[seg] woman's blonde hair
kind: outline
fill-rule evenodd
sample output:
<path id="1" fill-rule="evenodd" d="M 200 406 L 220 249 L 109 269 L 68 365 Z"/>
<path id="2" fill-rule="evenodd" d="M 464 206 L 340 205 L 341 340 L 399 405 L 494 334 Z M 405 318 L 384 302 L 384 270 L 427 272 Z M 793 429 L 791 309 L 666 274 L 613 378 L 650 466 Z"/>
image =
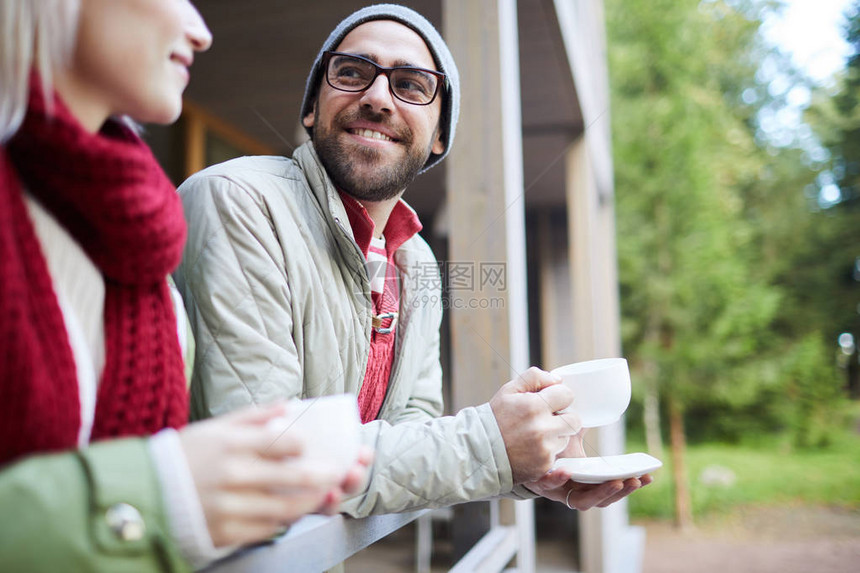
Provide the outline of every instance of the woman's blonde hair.
<path id="1" fill-rule="evenodd" d="M 27 108 L 30 71 L 35 68 L 38 72 L 49 93 L 52 85 L 51 71 L 66 63 L 71 56 L 74 46 L 80 0 L 0 0 L 0 143 L 7 141 L 19 128 Z"/>

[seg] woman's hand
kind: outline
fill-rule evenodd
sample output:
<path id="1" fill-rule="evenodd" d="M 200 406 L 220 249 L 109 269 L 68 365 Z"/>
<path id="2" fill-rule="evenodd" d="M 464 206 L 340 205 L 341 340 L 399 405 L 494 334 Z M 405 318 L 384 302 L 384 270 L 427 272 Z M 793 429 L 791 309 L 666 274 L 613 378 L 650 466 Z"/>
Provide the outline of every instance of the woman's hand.
<path id="1" fill-rule="evenodd" d="M 374 456 L 371 448 L 367 446 L 361 446 L 359 453 L 358 460 L 348 472 L 338 488 L 330 492 L 319 512 L 331 515 L 338 513 L 338 508 L 343 500 L 359 493 L 366 487 L 369 473 L 369 468 L 372 464 Z"/>
<path id="2" fill-rule="evenodd" d="M 180 438 L 199 496 L 213 543 L 217 547 L 249 543 L 267 539 L 307 513 L 334 511 L 342 495 L 353 493 L 361 488 L 371 457 L 366 451 L 345 478 L 331 466 L 309 459 L 302 455 L 302 439 L 292 433 L 267 428 L 267 421 L 285 414 L 285 404 L 260 408 L 251 408 L 232 414 L 192 424 L 180 431 Z"/>

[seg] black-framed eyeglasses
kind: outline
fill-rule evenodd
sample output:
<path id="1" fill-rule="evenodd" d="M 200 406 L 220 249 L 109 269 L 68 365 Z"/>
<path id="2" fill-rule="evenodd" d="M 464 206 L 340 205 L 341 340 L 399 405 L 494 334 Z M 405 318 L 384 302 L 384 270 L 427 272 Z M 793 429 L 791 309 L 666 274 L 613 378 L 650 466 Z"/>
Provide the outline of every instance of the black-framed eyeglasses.
<path id="1" fill-rule="evenodd" d="M 360 92 L 369 88 L 380 74 L 387 75 L 390 93 L 399 100 L 415 105 L 430 105 L 435 99 L 441 86 L 446 80 L 446 74 L 422 68 L 402 66 L 392 67 L 383 67 L 364 57 L 352 54 L 330 51 L 326 51 L 323 56 L 322 65 L 325 70 L 326 81 L 334 89 L 349 92 Z"/>

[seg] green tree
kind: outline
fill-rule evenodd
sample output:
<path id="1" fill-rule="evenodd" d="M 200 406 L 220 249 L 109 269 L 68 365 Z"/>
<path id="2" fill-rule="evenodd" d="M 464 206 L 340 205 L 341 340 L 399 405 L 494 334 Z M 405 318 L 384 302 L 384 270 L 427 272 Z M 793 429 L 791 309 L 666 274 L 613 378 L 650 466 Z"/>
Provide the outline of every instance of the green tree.
<path id="1" fill-rule="evenodd" d="M 848 59 L 840 93 L 833 98 L 840 120 L 833 137 L 827 143 L 834 155 L 834 170 L 837 174 L 836 181 L 841 191 L 841 201 L 843 208 L 857 209 L 860 204 L 860 1 L 855 1 L 846 13 L 847 24 L 845 30 L 845 38 L 851 47 L 852 53 Z"/>
<path id="2" fill-rule="evenodd" d="M 789 78 L 799 78 L 787 59 L 765 47 L 759 34 L 761 19 L 779 3 L 764 1 L 705 0 L 697 2 L 606 0 L 612 101 L 623 341 L 635 375 L 646 389 L 646 406 L 660 403 L 668 413 L 676 491 L 676 516 L 681 526 L 691 522 L 682 455 L 688 434 L 736 438 L 751 431 L 792 429 L 800 442 L 818 439 L 812 429 L 822 427 L 822 412 L 838 395 L 832 355 L 822 341 L 824 320 L 809 321 L 809 316 L 825 316 L 823 296 L 811 296 L 808 289 L 828 279 L 800 265 L 809 259 L 822 260 L 814 218 L 803 190 L 815 184 L 818 166 L 801 147 L 772 143 L 759 125 L 761 114 L 784 105 L 786 93 L 772 93 L 756 79 L 765 56 Z"/>
<path id="3" fill-rule="evenodd" d="M 734 102 L 756 70 L 750 52 L 757 24 L 724 2 L 681 3 L 668 0 L 633 2 L 607 1 L 616 173 L 616 186 L 624 337 L 626 353 L 652 393 L 659 393 L 668 406 L 677 497 L 677 520 L 682 527 L 691 521 L 683 459 L 685 438 L 684 413 L 688 406 L 720 392 L 720 384 L 732 383 L 730 394 L 751 392 L 736 385 L 751 378 L 735 374 L 760 347 L 756 333 L 772 321 L 779 304 L 779 292 L 755 277 L 751 230 L 743 218 L 743 203 L 736 182 L 750 178 L 760 165 L 755 160 L 756 145 L 745 118 Z"/>
<path id="4" fill-rule="evenodd" d="M 814 241 L 798 260 L 804 271 L 802 278 L 809 294 L 807 298 L 809 321 L 816 323 L 832 346 L 840 332 L 848 332 L 860 340 L 860 236 L 860 1 L 855 1 L 846 13 L 845 38 L 852 49 L 844 74 L 840 77 L 835 90 L 821 89 L 815 95 L 814 104 L 805 116 L 831 155 L 817 184 L 820 196 L 827 199 L 827 191 L 833 192 L 838 188 L 838 197 L 832 201 L 824 201 L 813 217 Z M 860 398 L 860 390 L 855 379 L 854 396 Z"/>

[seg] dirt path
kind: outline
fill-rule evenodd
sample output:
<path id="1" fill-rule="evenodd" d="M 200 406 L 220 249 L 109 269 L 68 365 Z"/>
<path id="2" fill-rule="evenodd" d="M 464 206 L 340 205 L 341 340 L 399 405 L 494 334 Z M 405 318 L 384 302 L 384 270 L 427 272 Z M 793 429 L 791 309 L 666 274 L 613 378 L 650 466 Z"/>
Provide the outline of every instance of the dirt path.
<path id="1" fill-rule="evenodd" d="M 664 523 L 654 522 L 639 523 L 647 528 L 647 537 L 643 573 L 860 573 L 860 512 L 826 508 L 790 507 L 791 508 L 746 509 L 726 518 L 714 518 L 697 526 L 694 531 L 683 533 Z"/>

